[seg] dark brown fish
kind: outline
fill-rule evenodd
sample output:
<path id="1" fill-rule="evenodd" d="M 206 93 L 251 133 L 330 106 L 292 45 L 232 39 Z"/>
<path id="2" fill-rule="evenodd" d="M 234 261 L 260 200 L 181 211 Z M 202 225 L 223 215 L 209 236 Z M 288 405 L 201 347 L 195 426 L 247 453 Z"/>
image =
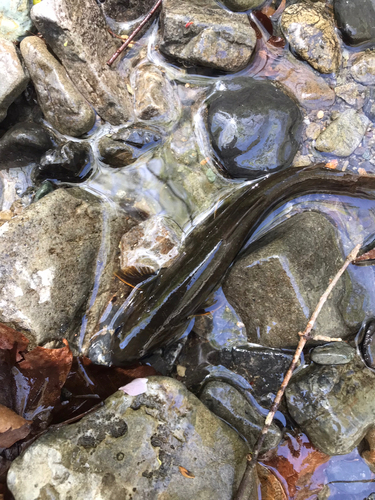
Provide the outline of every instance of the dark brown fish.
<path id="1" fill-rule="evenodd" d="M 197 311 L 208 296 L 220 282 L 246 241 L 270 212 L 282 203 L 299 196 L 314 193 L 327 193 L 347 195 L 369 199 L 373 199 L 375 195 L 375 176 L 360 176 L 316 166 L 301 168 L 291 168 L 262 179 L 250 185 L 243 186 L 223 201 L 220 209 L 213 213 L 199 226 L 194 229 L 186 239 L 184 251 L 174 264 L 134 289 L 127 303 L 126 308 L 112 324 L 110 329 L 92 340 L 89 351 L 90 358 L 98 363 L 124 365 L 134 361 L 160 347 L 177 340 L 181 334 L 181 327 L 186 325 L 189 317 Z"/>

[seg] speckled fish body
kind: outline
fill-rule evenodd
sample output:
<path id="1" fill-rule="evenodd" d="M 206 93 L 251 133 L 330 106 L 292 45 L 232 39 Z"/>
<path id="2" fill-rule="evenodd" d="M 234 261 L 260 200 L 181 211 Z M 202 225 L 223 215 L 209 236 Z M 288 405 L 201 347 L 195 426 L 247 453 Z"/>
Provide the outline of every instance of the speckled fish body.
<path id="1" fill-rule="evenodd" d="M 125 365 L 150 353 L 157 348 L 176 341 L 181 334 L 181 325 L 186 325 L 189 317 L 200 308 L 208 296 L 218 285 L 246 241 L 269 213 L 282 203 L 299 196 L 314 193 L 324 193 L 339 194 L 370 199 L 375 197 L 375 176 L 359 176 L 315 166 L 302 168 L 291 168 L 262 179 L 250 185 L 243 186 L 223 201 L 219 210 L 210 214 L 205 221 L 194 229 L 186 238 L 184 250 L 171 267 L 163 270 L 155 277 L 142 284 L 138 289 L 133 291 L 127 307 L 110 332 L 95 338 L 90 345 L 89 354 L 94 361 L 106 364 Z"/>

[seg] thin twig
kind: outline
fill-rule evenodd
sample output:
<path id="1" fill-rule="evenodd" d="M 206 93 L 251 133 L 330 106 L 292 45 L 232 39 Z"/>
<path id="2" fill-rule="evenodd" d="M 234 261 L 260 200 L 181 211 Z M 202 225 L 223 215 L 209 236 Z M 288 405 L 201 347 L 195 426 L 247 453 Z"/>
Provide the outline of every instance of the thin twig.
<path id="1" fill-rule="evenodd" d="M 117 58 L 128 46 L 143 27 L 153 16 L 161 4 L 163 0 L 158 0 L 154 6 L 152 8 L 147 14 L 138 26 L 129 36 L 129 37 L 123 44 L 108 61 L 107 64 L 110 67 Z"/>
<path id="2" fill-rule="evenodd" d="M 337 273 L 320 299 L 317 306 L 308 323 L 304 332 L 299 332 L 300 339 L 290 366 L 285 376 L 274 401 L 270 409 L 261 432 L 255 445 L 253 454 L 247 454 L 247 465 L 238 490 L 234 500 L 250 500 L 251 496 L 254 492 L 254 484 L 252 480 L 253 476 L 253 470 L 256 465 L 258 457 L 266 435 L 271 425 L 292 375 L 307 341 L 315 338 L 310 334 L 322 308 L 336 284 L 351 262 L 355 260 L 362 245 L 358 245 L 350 252 L 343 265 Z"/>

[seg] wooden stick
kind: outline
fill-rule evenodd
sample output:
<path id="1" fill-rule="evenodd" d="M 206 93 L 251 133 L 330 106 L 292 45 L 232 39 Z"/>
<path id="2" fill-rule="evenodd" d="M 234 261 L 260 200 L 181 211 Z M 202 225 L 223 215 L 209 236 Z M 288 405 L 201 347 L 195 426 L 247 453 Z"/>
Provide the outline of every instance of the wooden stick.
<path id="1" fill-rule="evenodd" d="M 118 57 L 128 46 L 143 27 L 153 16 L 158 8 L 162 4 L 162 0 L 158 0 L 152 8 L 146 15 L 138 26 L 129 36 L 129 37 L 123 44 L 107 62 L 107 66 L 111 66 Z"/>
<path id="2" fill-rule="evenodd" d="M 234 500 L 250 500 L 251 496 L 254 492 L 253 471 L 256 465 L 259 454 L 266 435 L 270 427 L 281 402 L 283 396 L 307 341 L 315 337 L 310 335 L 312 330 L 322 308 L 336 284 L 351 262 L 356 259 L 358 253 L 361 247 L 360 243 L 350 252 L 343 265 L 337 273 L 320 299 L 304 331 L 299 333 L 300 339 L 290 366 L 285 376 L 274 401 L 265 420 L 265 422 L 254 448 L 254 454 L 247 454 L 247 465 L 238 490 Z"/>

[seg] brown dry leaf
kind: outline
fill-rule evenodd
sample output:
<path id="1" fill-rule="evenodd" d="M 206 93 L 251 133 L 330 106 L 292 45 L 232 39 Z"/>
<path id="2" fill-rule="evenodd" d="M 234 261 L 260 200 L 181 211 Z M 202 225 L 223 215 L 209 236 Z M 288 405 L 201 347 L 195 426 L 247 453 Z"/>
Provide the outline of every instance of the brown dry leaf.
<path id="1" fill-rule="evenodd" d="M 195 475 L 191 472 L 189 471 L 185 468 L 181 466 L 179 466 L 180 473 L 185 477 L 191 479 L 195 478 Z"/>
<path id="2" fill-rule="evenodd" d="M 8 448 L 18 441 L 24 438 L 29 434 L 30 430 L 30 425 L 32 422 L 25 419 L 10 409 L 5 406 L 0 405 L 0 448 Z"/>
<path id="3" fill-rule="evenodd" d="M 21 333 L 1 323 L 0 324 L 0 350 L 11 350 L 16 346 L 16 361 L 21 361 L 22 357 L 19 353 L 26 350 L 26 349 L 30 341 Z"/>
<path id="4" fill-rule="evenodd" d="M 331 169 L 336 169 L 338 165 L 338 160 L 336 159 L 334 159 L 329 162 L 325 164 L 325 167 Z"/>
<path id="5" fill-rule="evenodd" d="M 258 463 L 257 466 L 257 472 L 261 487 L 261 496 L 262 500 L 289 500 L 282 485 L 278 478 L 268 469 L 262 465 Z"/>

